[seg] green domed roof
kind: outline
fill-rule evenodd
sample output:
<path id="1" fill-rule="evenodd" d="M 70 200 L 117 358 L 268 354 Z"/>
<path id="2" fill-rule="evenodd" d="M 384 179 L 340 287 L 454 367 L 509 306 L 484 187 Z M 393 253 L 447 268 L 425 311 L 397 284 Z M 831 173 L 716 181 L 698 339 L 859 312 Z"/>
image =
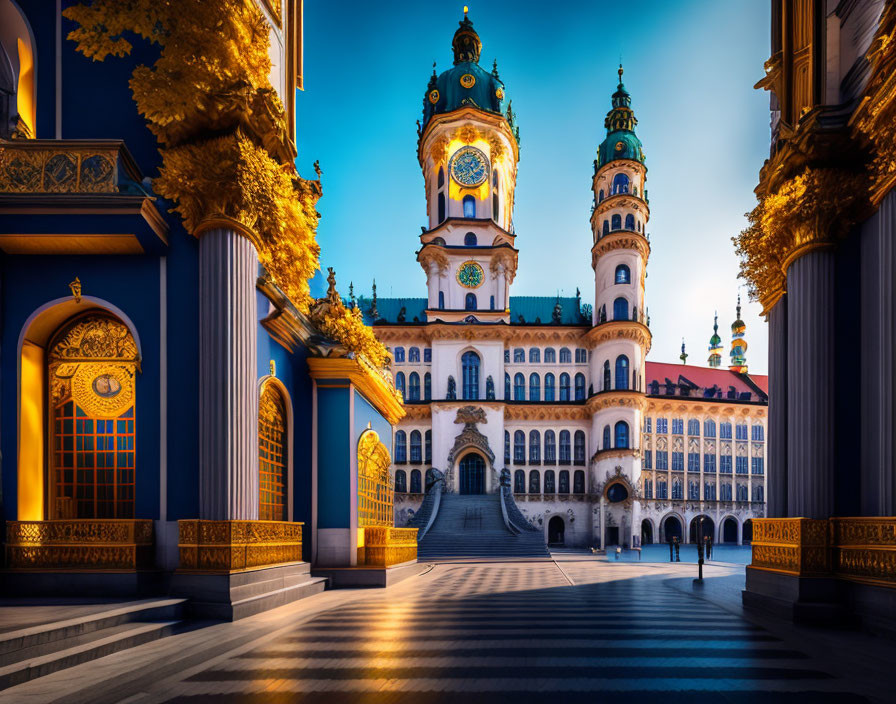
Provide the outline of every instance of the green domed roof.
<path id="1" fill-rule="evenodd" d="M 645 158 L 640 140 L 635 133 L 635 127 L 637 120 L 631 107 L 631 97 L 625 88 L 622 79 L 623 70 L 620 65 L 619 72 L 619 81 L 616 92 L 612 96 L 612 107 L 605 120 L 607 135 L 599 147 L 598 154 L 598 167 L 602 167 L 610 161 L 618 159 L 629 159 L 645 163 Z"/>
<path id="2" fill-rule="evenodd" d="M 451 112 L 465 106 L 469 106 L 501 115 L 504 98 L 504 83 L 499 79 L 496 65 L 492 72 L 488 72 L 479 65 L 482 43 L 473 27 L 473 23 L 465 15 L 453 38 L 454 66 L 439 75 L 435 74 L 435 67 L 423 99 L 423 125 L 425 126 L 434 115 Z"/>

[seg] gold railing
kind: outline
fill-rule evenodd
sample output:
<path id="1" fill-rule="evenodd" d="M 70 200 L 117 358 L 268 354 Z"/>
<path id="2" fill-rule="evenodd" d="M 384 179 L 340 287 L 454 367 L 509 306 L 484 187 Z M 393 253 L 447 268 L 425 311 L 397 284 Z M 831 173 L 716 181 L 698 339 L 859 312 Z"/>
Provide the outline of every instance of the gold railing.
<path id="1" fill-rule="evenodd" d="M 7 564 L 12 569 L 115 570 L 133 570 L 152 567 L 154 559 L 153 536 L 153 521 L 146 519 L 131 520 L 123 519 L 72 519 L 41 521 L 11 521 L 6 524 L 6 542 Z"/>
<path id="2" fill-rule="evenodd" d="M 230 572 L 302 561 L 302 523 L 277 521 L 239 520 L 179 520 L 179 554 L 181 570 L 196 571 L 217 571 Z"/>
<path id="3" fill-rule="evenodd" d="M 816 520 L 800 518 L 753 519 L 752 567 L 802 577 L 831 577 L 892 587 L 896 587 L 896 517 L 849 517 Z"/>
<path id="4" fill-rule="evenodd" d="M 357 556 L 358 565 L 386 567 L 417 560 L 417 528 L 398 528 L 378 526 L 369 526 L 359 530 L 359 544 Z"/>
<path id="5" fill-rule="evenodd" d="M 119 167 L 122 163 L 133 180 L 140 181 L 140 175 L 121 141 L 38 140 L 0 141 L 0 193 L 78 194 L 119 193 Z"/>

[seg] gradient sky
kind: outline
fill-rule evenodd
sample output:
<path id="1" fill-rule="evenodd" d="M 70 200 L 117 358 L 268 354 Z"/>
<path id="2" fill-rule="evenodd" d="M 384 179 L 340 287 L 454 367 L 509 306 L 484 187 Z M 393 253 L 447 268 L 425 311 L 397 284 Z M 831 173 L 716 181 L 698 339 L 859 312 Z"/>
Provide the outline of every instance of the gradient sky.
<path id="1" fill-rule="evenodd" d="M 481 64 L 489 69 L 495 57 L 521 129 L 521 151 L 514 218 L 520 265 L 510 295 L 573 295 L 578 285 L 587 304 L 594 301 L 590 224 L 592 162 L 601 139 L 621 56 L 647 160 L 651 247 L 646 292 L 654 341 L 648 360 L 676 362 L 684 336 L 692 364 L 705 365 L 714 310 L 719 312 L 720 334 L 727 348 L 738 292 L 743 291 L 750 371 L 767 373 L 767 329 L 758 304 L 747 301 L 731 240 L 745 225 L 743 214 L 753 207 L 758 172 L 768 152 L 768 94 L 754 89 L 769 52 L 769 3 L 756 0 L 643 0 L 637 3 L 594 1 L 538 3 L 519 0 L 472 2 L 469 15 L 483 42 Z M 307 178 L 314 160 L 320 159 L 324 194 L 319 202 L 321 265 L 335 267 L 340 291 L 345 296 L 352 280 L 357 294 L 370 295 L 371 280 L 376 277 L 379 296 L 426 296 L 425 276 L 415 257 L 421 225 L 426 224 L 423 178 L 416 160 L 416 125 L 434 59 L 440 72 L 452 66 L 451 39 L 463 14 L 460 2 L 334 2 L 311 0 L 305 3 L 305 91 L 297 97 L 299 169 Z"/>

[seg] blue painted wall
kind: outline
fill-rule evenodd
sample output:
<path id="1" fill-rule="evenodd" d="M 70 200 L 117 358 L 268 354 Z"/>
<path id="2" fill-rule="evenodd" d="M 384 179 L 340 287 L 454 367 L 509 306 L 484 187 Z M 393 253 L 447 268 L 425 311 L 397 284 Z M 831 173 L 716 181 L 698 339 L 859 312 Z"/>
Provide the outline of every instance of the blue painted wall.
<path id="1" fill-rule="evenodd" d="M 348 439 L 349 430 L 350 392 L 346 380 L 342 388 L 332 388 L 319 381 L 317 395 L 318 423 L 318 528 L 350 528 L 350 505 L 351 497 L 349 468 L 351 457 Z"/>

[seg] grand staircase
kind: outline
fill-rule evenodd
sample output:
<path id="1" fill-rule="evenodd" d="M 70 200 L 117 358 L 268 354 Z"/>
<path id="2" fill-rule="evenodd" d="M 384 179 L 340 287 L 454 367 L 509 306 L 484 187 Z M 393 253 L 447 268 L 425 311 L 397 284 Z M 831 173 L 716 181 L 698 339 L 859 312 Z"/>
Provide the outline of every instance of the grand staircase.
<path id="1" fill-rule="evenodd" d="M 501 494 L 464 495 L 442 493 L 440 499 L 435 520 L 418 544 L 418 556 L 419 560 L 474 558 L 550 558 L 541 530 L 517 529 L 504 518 L 501 505 Z"/>

